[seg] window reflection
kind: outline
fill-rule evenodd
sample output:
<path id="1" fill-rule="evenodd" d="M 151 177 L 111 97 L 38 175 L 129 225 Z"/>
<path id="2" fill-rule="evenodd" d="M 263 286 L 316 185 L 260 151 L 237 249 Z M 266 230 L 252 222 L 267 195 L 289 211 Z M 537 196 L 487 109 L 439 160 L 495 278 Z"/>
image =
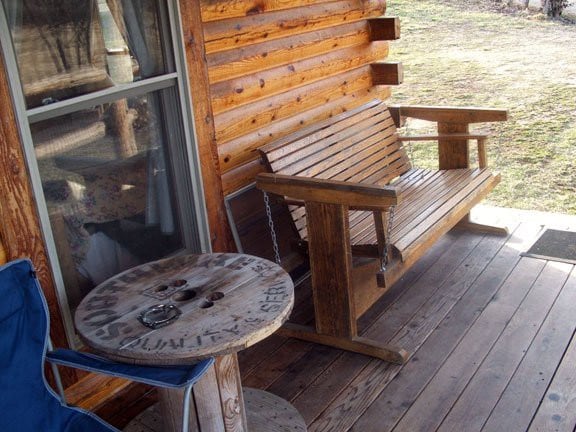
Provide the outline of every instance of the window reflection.
<path id="1" fill-rule="evenodd" d="M 111 87 L 116 85 L 154 76 L 169 72 L 162 49 L 160 14 L 156 0 L 127 1 L 117 0 L 3 0 L 14 43 L 27 108 L 33 108 Z"/>
<path id="2" fill-rule="evenodd" d="M 170 171 L 167 162 L 170 156 L 163 144 L 164 133 L 159 115 L 160 94 L 153 93 L 120 101 L 33 124 L 31 128 L 45 196 L 70 303 L 73 308 L 92 287 L 119 272 L 138 264 L 162 257 L 183 247 L 180 236 Z"/>

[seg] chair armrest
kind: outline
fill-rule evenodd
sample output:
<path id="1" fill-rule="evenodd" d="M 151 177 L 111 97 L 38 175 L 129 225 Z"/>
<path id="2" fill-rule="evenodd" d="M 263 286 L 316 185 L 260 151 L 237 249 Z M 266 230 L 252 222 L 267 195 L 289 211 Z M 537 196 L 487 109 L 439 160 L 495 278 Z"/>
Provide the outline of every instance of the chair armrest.
<path id="1" fill-rule="evenodd" d="M 508 111 L 500 109 L 469 107 L 450 107 L 428 106 L 402 106 L 397 105 L 389 107 L 395 118 L 409 117 L 424 120 L 445 123 L 451 123 L 464 124 L 499 121 L 506 121 L 508 118 Z"/>
<path id="2" fill-rule="evenodd" d="M 392 186 L 379 186 L 348 182 L 266 173 L 261 173 L 256 176 L 256 186 L 261 190 L 294 199 L 313 202 L 344 205 L 358 209 L 369 210 L 383 210 L 396 205 L 400 202 L 399 192 Z"/>
<path id="3" fill-rule="evenodd" d="M 177 388 L 191 385 L 198 381 L 206 371 L 214 362 L 214 358 L 209 358 L 201 361 L 193 365 L 177 366 L 155 366 L 135 365 L 117 362 L 89 353 L 84 353 L 67 349 L 58 349 L 47 352 L 46 359 L 55 364 L 118 377 L 125 378 L 142 383 L 164 387 Z"/>

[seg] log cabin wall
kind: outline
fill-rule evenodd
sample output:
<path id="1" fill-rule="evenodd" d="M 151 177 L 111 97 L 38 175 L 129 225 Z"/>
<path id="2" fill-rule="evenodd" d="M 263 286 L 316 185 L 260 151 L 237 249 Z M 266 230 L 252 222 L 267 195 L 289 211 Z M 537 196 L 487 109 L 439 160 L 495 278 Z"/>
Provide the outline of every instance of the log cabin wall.
<path id="1" fill-rule="evenodd" d="M 179 0 L 180 10 L 194 109 L 208 214 L 214 250 L 231 250 L 230 236 L 225 225 L 223 198 L 249 184 L 262 169 L 256 148 L 308 124 L 353 108 L 372 98 L 386 99 L 390 92 L 389 85 L 397 84 L 401 78 L 401 70 L 398 64 L 382 62 L 388 55 L 389 41 L 399 37 L 399 28 L 397 19 L 384 17 L 386 0 Z M 57 346 L 67 346 L 67 341 L 26 165 L 13 108 L 9 102 L 0 111 L 0 163 L 4 168 L 0 174 L 0 250 L 7 260 L 28 256 L 34 260 L 51 311 L 53 339 Z M 0 100 L 12 101 L 3 61 L 0 57 Z M 79 378 L 74 371 L 64 375 L 66 384 Z"/>
<path id="2" fill-rule="evenodd" d="M 390 92 L 389 84 L 397 84 L 401 73 L 399 65 L 381 62 L 388 56 L 389 41 L 399 37 L 398 19 L 384 17 L 386 0 L 239 0 L 232 2 L 225 0 L 201 0 L 200 5 L 211 109 L 213 114 L 214 139 L 224 195 L 228 195 L 253 182 L 256 174 L 263 170 L 256 148 L 314 122 L 355 107 L 373 98 L 387 99 Z"/>

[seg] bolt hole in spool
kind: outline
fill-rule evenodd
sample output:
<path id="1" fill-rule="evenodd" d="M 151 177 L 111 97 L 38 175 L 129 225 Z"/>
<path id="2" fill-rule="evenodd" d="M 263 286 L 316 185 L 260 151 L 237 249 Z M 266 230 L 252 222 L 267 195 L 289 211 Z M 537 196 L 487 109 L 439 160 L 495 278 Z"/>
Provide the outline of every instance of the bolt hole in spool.
<path id="1" fill-rule="evenodd" d="M 207 300 L 213 302 L 222 299 L 224 296 L 225 295 L 221 292 L 216 292 L 209 294 L 206 298 Z"/>
<path id="2" fill-rule="evenodd" d="M 172 298 L 176 301 L 177 301 L 181 302 L 190 300 L 196 297 L 197 296 L 197 292 L 193 289 L 185 289 L 173 295 Z"/>
<path id="3" fill-rule="evenodd" d="M 178 279 L 174 281 L 173 281 L 171 285 L 178 288 L 183 286 L 186 285 L 187 281 L 183 279 Z"/>
<path id="4" fill-rule="evenodd" d="M 199 307 L 203 309 L 212 308 L 210 307 L 214 306 L 214 302 L 210 301 L 205 299 L 201 302 Z"/>
<path id="5" fill-rule="evenodd" d="M 201 302 L 200 307 L 200 308 L 205 309 L 214 306 L 214 302 L 219 300 L 223 298 L 225 295 L 221 292 L 215 292 L 210 294 Z"/>
<path id="6" fill-rule="evenodd" d="M 156 287 L 155 287 L 154 291 L 157 292 L 162 292 L 166 291 L 169 287 L 167 285 L 163 284 Z"/>

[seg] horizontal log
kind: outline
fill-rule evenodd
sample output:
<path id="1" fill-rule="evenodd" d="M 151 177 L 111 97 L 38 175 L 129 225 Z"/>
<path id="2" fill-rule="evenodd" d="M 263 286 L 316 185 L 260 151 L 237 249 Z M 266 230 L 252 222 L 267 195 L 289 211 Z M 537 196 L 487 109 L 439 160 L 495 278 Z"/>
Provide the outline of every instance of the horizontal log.
<path id="1" fill-rule="evenodd" d="M 431 121 L 446 123 L 468 124 L 473 123 L 499 121 L 507 121 L 507 110 L 471 107 L 449 107 L 427 106 L 395 106 L 398 112 L 401 117 L 408 117 Z"/>
<path id="2" fill-rule="evenodd" d="M 256 175 L 256 186 L 265 191 L 279 195 L 308 202 L 313 202 L 344 205 L 364 209 L 380 209 L 384 210 L 401 202 L 400 196 L 393 186 L 380 186 L 341 181 L 266 173 Z"/>
<path id="3" fill-rule="evenodd" d="M 272 98 L 267 98 L 247 106 L 240 107 L 215 116 L 215 123 L 216 137 L 218 144 L 222 143 L 260 128 L 273 121 L 292 116 L 298 113 L 326 103 L 355 91 L 372 86 L 371 76 L 369 67 L 365 66 L 330 78 L 297 88 Z"/>
<path id="4" fill-rule="evenodd" d="M 240 166 L 222 175 L 222 185 L 225 197 L 226 196 L 254 182 L 256 175 L 265 171 L 264 165 L 258 158 Z"/>
<path id="5" fill-rule="evenodd" d="M 207 59 L 209 77 L 212 84 L 223 81 L 252 74 L 260 71 L 284 65 L 288 66 L 294 62 L 324 54 L 338 49 L 362 45 L 369 43 L 368 25 L 362 21 L 304 34 L 292 36 L 283 40 L 270 41 L 235 50 L 209 55 Z"/>
<path id="6" fill-rule="evenodd" d="M 387 57 L 389 49 L 389 42 L 375 42 L 336 50 L 317 56 L 274 68 L 214 84 L 211 87 L 211 100 L 214 113 L 218 114 L 227 110 L 284 92 L 289 89 L 314 82 L 376 61 Z"/>
<path id="7" fill-rule="evenodd" d="M 376 62 L 371 64 L 372 78 L 374 85 L 400 85 L 403 81 L 403 67 L 401 63 L 397 62 Z"/>
<path id="8" fill-rule="evenodd" d="M 341 0 L 323 4 L 319 4 L 268 13 L 249 16 L 232 20 L 224 20 L 209 22 L 204 25 L 205 48 L 207 54 L 236 49 L 274 39 L 283 39 L 293 35 L 315 31 L 382 15 L 385 10 L 385 3 L 380 0 Z"/>
<path id="9" fill-rule="evenodd" d="M 256 149 L 309 124 L 324 120 L 348 110 L 353 109 L 375 98 L 384 100 L 390 97 L 390 87 L 379 86 L 365 89 L 350 93 L 344 97 L 336 99 L 329 103 L 318 106 L 310 110 L 304 111 L 288 118 L 273 122 L 262 128 L 236 138 L 219 146 L 220 164 L 223 173 L 231 171 L 244 164 L 259 158 Z"/>
<path id="10" fill-rule="evenodd" d="M 225 19 L 241 17 L 305 6 L 314 4 L 325 3 L 334 0 L 236 0 L 232 1 L 228 0 L 202 0 L 201 5 L 201 13 L 202 21 L 207 22 Z"/>
<path id="11" fill-rule="evenodd" d="M 383 40 L 396 40 L 400 38 L 400 19 L 397 17 L 379 17 L 377 18 L 373 18 L 368 20 L 370 31 L 370 37 L 372 41 Z"/>

